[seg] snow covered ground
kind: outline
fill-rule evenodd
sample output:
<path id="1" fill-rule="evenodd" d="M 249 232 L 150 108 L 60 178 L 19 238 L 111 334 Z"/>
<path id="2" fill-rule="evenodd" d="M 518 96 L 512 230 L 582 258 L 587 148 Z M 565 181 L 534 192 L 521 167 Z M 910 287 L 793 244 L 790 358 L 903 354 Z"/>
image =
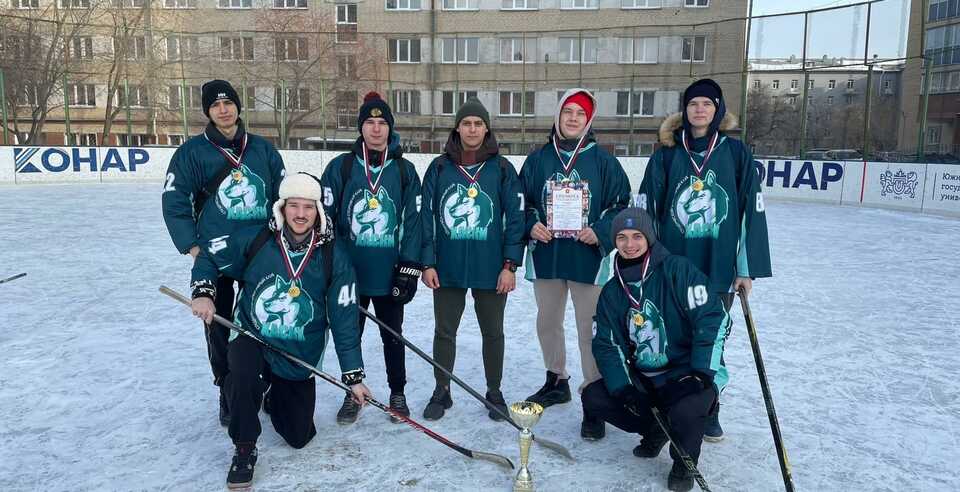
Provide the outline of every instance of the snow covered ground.
<path id="1" fill-rule="evenodd" d="M 0 286 L 0 490 L 222 490 L 233 447 L 216 420 L 216 392 L 210 377 L 200 325 L 185 308 L 156 292 L 161 283 L 186 292 L 190 262 L 175 253 L 160 216 L 160 184 L 3 187 L 0 191 L 0 278 L 24 271 L 29 276 Z M 799 490 L 954 490 L 960 487 L 956 461 L 960 431 L 960 331 L 956 313 L 960 221 L 898 212 L 781 202 L 768 205 L 775 278 L 757 282 L 751 299 L 769 378 Z M 317 436 L 304 450 L 290 449 L 265 421 L 255 486 L 256 490 L 509 490 L 513 476 L 489 463 L 471 461 L 369 407 L 354 426 L 343 428 L 333 422 L 342 397 L 337 389 L 318 381 Z M 728 437 L 720 444 L 704 444 L 701 469 L 714 490 L 779 490 L 782 484 L 742 316 L 736 307 L 736 326 L 726 349 L 733 380 L 723 399 L 722 421 Z M 655 460 L 639 460 L 630 454 L 639 439 L 609 426 L 607 439 L 590 444 L 579 439 L 579 398 L 572 403 L 548 409 L 536 432 L 568 446 L 579 460 L 575 465 L 534 446 L 531 468 L 540 490 L 664 490 L 670 462 L 666 452 Z M 535 330 L 532 288 L 525 280 L 509 299 L 504 392 L 509 402 L 522 399 L 540 386 L 544 375 Z M 431 428 L 468 447 L 518 458 L 517 434 L 510 426 L 488 420 L 484 408 L 463 391 L 455 388 L 453 409 Z M 456 373 L 483 392 L 478 329 L 469 305 L 461 331 Z M 422 289 L 407 311 L 405 335 L 429 352 L 433 330 L 431 297 Z M 433 387 L 432 368 L 409 352 L 407 398 L 418 419 Z M 378 334 L 369 328 L 363 344 L 369 385 L 382 401 L 388 396 Z M 579 385 L 579 365 L 573 328 L 567 327 L 569 367 Z M 332 352 L 324 369 L 338 373 Z"/>

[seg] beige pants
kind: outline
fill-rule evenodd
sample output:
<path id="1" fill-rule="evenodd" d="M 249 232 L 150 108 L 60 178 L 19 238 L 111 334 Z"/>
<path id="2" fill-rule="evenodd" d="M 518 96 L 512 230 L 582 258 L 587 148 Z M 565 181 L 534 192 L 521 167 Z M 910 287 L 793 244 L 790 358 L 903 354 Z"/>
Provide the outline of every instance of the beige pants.
<path id="1" fill-rule="evenodd" d="M 561 380 L 569 377 L 566 368 L 566 354 L 564 330 L 564 315 L 569 290 L 574 306 L 583 378 L 579 391 L 589 384 L 601 378 L 592 351 L 592 324 L 601 290 L 601 286 L 558 279 L 539 279 L 534 281 L 534 291 L 538 308 L 537 321 L 537 331 L 546 369 L 560 375 Z"/>

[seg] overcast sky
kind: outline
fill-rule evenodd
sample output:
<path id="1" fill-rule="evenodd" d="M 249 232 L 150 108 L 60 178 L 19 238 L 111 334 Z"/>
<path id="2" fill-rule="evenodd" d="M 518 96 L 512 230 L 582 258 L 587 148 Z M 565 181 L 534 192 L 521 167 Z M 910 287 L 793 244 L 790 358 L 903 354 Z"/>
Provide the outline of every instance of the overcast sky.
<path id="1" fill-rule="evenodd" d="M 867 6 L 863 6 L 810 14 L 809 19 L 810 30 L 807 54 L 809 59 L 825 56 L 863 59 L 866 34 Z M 882 58 L 904 57 L 906 50 L 906 45 L 909 10 L 909 0 L 883 0 L 872 5 L 870 28 L 869 56 L 877 55 Z M 755 20 L 751 29 L 750 58 L 781 58 L 795 55 L 799 58 L 802 54 L 803 40 L 803 14 Z M 861 3 L 853 0 L 754 0 L 753 15 L 761 15 L 790 12 Z"/>

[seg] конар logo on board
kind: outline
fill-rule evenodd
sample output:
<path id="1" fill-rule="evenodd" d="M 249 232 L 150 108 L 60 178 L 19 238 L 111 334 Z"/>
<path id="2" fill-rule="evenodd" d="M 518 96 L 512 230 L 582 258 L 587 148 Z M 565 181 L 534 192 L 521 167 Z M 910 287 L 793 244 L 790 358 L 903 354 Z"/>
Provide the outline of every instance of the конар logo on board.
<path id="1" fill-rule="evenodd" d="M 118 172 L 136 172 L 138 167 L 150 163 L 150 154 L 146 149 L 138 148 L 55 147 L 13 147 L 16 173 L 23 173 L 104 172 L 114 170 Z"/>

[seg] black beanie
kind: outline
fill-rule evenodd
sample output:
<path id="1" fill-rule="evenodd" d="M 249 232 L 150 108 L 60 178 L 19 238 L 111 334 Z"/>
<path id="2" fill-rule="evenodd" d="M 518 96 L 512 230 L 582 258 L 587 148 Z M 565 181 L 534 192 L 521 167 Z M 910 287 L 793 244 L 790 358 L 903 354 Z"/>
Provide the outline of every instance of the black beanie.
<path id="1" fill-rule="evenodd" d="M 637 207 L 631 207 L 625 209 L 616 215 L 613 220 L 611 226 L 611 241 L 616 245 L 616 237 L 619 232 L 626 229 L 632 229 L 640 231 L 646 238 L 649 248 L 657 243 L 658 239 L 652 220 L 645 210 Z"/>
<path id="2" fill-rule="evenodd" d="M 689 132 L 692 128 L 688 120 L 686 108 L 689 102 L 696 97 L 705 97 L 711 100 L 717 109 L 709 128 L 708 135 L 716 131 L 725 115 L 726 109 L 721 87 L 713 80 L 708 78 L 698 80 L 694 82 L 684 91 L 682 101 L 683 127 Z"/>
<path id="3" fill-rule="evenodd" d="M 464 102 L 456 113 L 454 127 L 458 127 L 460 122 L 465 118 L 472 116 L 481 118 L 489 130 L 490 128 L 490 123 L 489 112 L 477 98 L 471 97 Z"/>
<path id="4" fill-rule="evenodd" d="M 205 115 L 209 118 L 209 108 L 217 101 L 223 99 L 227 99 L 233 102 L 237 107 L 238 115 L 242 108 L 241 102 L 238 94 L 228 81 L 216 79 L 204 83 L 201 89 L 202 97 L 202 106 Z"/>
<path id="5" fill-rule="evenodd" d="M 394 118 L 391 110 L 387 102 L 383 100 L 377 92 L 371 91 L 364 96 L 364 101 L 359 110 L 358 117 L 358 131 L 362 132 L 362 126 L 364 121 L 372 117 L 379 117 L 385 119 L 392 133 L 394 126 Z"/>

